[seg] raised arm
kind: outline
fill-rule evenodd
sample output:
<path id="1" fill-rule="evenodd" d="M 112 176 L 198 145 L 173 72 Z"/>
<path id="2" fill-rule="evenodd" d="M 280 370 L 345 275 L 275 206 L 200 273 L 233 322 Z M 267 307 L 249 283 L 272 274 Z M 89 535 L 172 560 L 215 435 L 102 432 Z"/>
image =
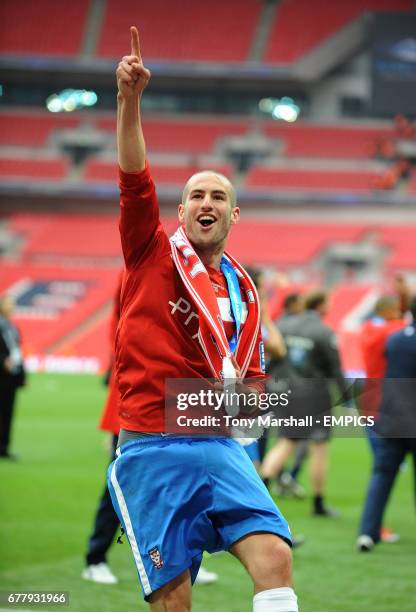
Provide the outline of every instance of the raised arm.
<path id="1" fill-rule="evenodd" d="M 408 310 L 411 298 L 411 290 L 405 278 L 401 273 L 396 273 L 394 281 L 394 287 L 400 301 L 400 306 L 402 317 Z"/>
<path id="2" fill-rule="evenodd" d="M 123 57 L 117 69 L 118 101 L 117 123 L 118 157 L 120 169 L 119 181 L 120 193 L 120 234 L 126 269 L 129 270 L 153 256 L 155 251 L 161 243 L 156 238 L 158 234 L 163 232 L 159 217 L 159 210 L 154 183 L 146 166 L 146 153 L 140 115 L 140 104 L 141 96 L 150 78 L 150 72 L 142 64 L 138 32 L 135 27 L 131 27 L 131 55 Z"/>
<path id="3" fill-rule="evenodd" d="M 268 305 L 265 300 L 261 300 L 261 325 L 265 351 L 273 359 L 283 359 L 287 353 L 285 342 L 281 333 L 270 317 Z"/>
<path id="4" fill-rule="evenodd" d="M 116 70 L 118 90 L 117 134 L 118 160 L 120 168 L 126 173 L 139 172 L 144 169 L 146 156 L 145 143 L 141 124 L 140 107 L 141 96 L 150 79 L 150 71 L 144 67 L 141 56 L 138 30 L 133 25 L 130 29 L 131 37 L 131 54 L 123 57 Z"/>

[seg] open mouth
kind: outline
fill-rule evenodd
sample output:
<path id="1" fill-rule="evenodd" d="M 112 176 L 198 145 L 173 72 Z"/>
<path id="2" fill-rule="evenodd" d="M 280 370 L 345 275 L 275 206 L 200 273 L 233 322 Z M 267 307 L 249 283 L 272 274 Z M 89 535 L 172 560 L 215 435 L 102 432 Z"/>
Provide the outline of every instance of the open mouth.
<path id="1" fill-rule="evenodd" d="M 214 217 L 210 215 L 201 215 L 197 220 L 201 226 L 205 228 L 209 227 L 215 223 L 216 221 L 215 217 Z"/>

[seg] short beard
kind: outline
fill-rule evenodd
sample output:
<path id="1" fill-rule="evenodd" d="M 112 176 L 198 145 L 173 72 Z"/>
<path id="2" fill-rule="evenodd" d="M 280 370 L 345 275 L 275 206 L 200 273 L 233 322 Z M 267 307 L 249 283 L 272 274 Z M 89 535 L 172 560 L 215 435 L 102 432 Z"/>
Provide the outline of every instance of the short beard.
<path id="1" fill-rule="evenodd" d="M 195 242 L 189 237 L 190 241 L 196 252 L 205 255 L 214 255 L 222 251 L 223 253 L 227 237 L 227 233 L 223 238 L 220 238 L 214 242 L 204 243 L 206 242 Z"/>

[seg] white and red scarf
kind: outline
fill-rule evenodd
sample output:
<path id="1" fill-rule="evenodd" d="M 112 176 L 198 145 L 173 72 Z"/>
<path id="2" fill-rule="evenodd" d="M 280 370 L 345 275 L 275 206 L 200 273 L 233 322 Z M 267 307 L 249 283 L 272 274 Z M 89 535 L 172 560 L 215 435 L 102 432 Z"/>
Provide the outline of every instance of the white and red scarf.
<path id="1" fill-rule="evenodd" d="M 242 266 L 226 252 L 224 255 L 232 265 L 237 275 L 240 287 L 247 302 L 247 318 L 242 328 L 234 355 L 231 353 L 216 297 L 207 270 L 192 246 L 186 235 L 184 228 L 180 227 L 170 239 L 173 259 L 179 274 L 193 302 L 197 308 L 199 317 L 199 326 L 198 339 L 214 377 L 219 380 L 231 380 L 237 377 L 244 379 L 256 345 L 260 322 L 259 298 L 254 284 Z"/>

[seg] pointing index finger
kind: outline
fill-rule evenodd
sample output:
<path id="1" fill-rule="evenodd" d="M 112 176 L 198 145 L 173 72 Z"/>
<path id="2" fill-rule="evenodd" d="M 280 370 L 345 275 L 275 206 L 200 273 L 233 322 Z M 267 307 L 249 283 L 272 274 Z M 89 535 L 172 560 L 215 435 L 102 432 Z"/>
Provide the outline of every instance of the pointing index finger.
<path id="1" fill-rule="evenodd" d="M 140 59 L 138 60 L 141 61 L 140 44 L 139 40 L 139 36 L 137 28 L 133 25 L 130 29 L 131 35 L 131 54 L 136 56 Z"/>

